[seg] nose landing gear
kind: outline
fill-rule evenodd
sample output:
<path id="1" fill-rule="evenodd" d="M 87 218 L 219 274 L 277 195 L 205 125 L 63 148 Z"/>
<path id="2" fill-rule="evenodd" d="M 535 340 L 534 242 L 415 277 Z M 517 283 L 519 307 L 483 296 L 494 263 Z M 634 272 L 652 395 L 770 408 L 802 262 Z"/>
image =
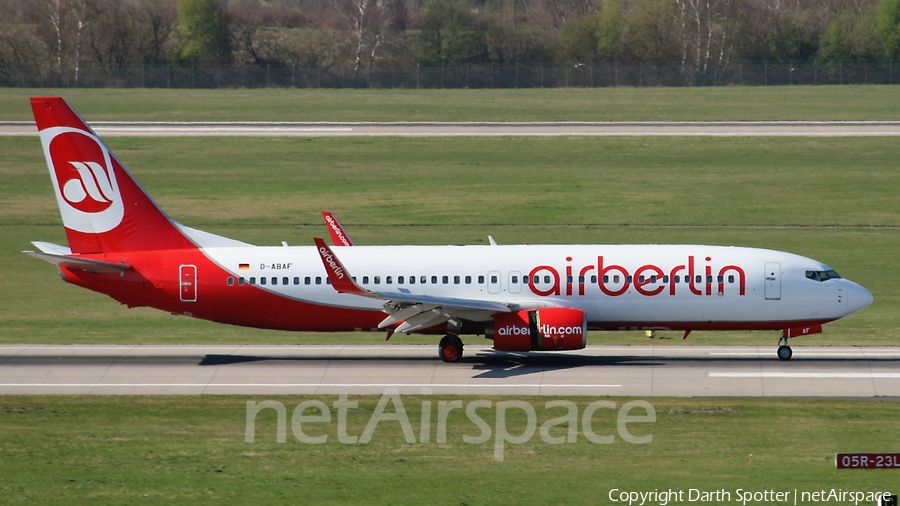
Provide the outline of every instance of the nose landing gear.
<path id="1" fill-rule="evenodd" d="M 792 351 L 791 347 L 787 343 L 787 338 L 783 336 L 779 340 L 778 344 L 777 355 L 780 360 L 785 361 L 792 359 Z"/>

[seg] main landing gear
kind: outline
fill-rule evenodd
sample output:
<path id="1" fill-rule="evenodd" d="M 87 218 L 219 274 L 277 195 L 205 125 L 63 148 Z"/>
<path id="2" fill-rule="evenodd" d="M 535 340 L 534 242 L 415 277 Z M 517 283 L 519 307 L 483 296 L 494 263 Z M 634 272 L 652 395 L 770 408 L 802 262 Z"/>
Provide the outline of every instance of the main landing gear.
<path id="1" fill-rule="evenodd" d="M 446 334 L 439 343 L 439 356 L 443 361 L 452 363 L 457 362 L 460 360 L 463 354 L 463 344 L 460 338 L 454 334 Z"/>
<path id="2" fill-rule="evenodd" d="M 791 347 L 787 343 L 788 341 L 786 337 L 783 336 L 779 339 L 778 344 L 777 355 L 780 360 L 785 361 L 790 360 L 792 356 L 792 351 Z"/>

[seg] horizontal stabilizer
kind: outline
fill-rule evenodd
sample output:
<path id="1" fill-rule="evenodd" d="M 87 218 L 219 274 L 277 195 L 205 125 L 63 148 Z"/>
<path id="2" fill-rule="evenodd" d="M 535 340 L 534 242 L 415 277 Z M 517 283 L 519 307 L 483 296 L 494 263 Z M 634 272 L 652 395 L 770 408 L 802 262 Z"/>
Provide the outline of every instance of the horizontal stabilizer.
<path id="1" fill-rule="evenodd" d="M 93 272 L 109 272 L 107 273 L 122 272 L 131 269 L 130 264 L 109 262 L 105 261 L 82 258 L 59 254 L 28 251 L 22 251 L 24 253 L 56 265 L 72 269 L 78 269 Z"/>
<path id="2" fill-rule="evenodd" d="M 38 241 L 34 241 L 31 243 L 41 251 L 41 252 L 53 255 L 70 255 L 73 253 L 69 247 L 47 242 Z"/>

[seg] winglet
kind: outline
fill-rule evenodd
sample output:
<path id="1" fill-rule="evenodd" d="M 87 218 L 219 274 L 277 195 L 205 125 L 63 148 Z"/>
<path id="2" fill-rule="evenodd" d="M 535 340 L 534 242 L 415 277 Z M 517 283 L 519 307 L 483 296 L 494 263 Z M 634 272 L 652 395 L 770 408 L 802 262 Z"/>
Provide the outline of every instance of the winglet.
<path id="1" fill-rule="evenodd" d="M 332 285 L 338 293 L 346 293 L 370 297 L 379 298 L 379 296 L 373 292 L 364 289 L 358 286 L 332 250 L 326 245 L 323 239 L 319 238 L 314 238 L 315 245 L 320 256 Z"/>
<path id="2" fill-rule="evenodd" d="M 322 211 L 322 215 L 327 225 L 332 242 L 336 246 L 354 246 L 354 243 L 341 225 L 331 212 L 327 211 Z"/>

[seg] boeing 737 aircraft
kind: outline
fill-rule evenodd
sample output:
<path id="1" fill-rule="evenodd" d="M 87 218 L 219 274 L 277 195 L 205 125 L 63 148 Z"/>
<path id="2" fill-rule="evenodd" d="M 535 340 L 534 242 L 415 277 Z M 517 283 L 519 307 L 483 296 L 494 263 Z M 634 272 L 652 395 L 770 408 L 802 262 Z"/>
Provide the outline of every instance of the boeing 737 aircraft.
<path id="1" fill-rule="evenodd" d="M 129 307 L 148 306 L 176 314 L 235 325 L 292 331 L 367 331 L 381 329 L 397 333 L 440 334 L 439 357 L 448 363 L 460 360 L 464 349 L 459 335 L 485 335 L 499 351 L 573 350 L 585 348 L 587 330 L 676 330 L 685 332 L 709 330 L 757 330 L 781 332 L 777 357 L 787 361 L 792 355 L 786 339 L 820 332 L 822 325 L 861 310 L 872 302 L 872 295 L 860 285 L 842 278 L 828 265 L 794 254 L 763 249 L 696 245 L 497 245 L 481 246 L 355 246 L 331 214 L 324 215 L 336 248 L 316 237 L 314 246 L 256 246 L 189 228 L 169 218 L 65 100 L 58 97 L 35 97 L 30 100 L 69 244 L 32 243 L 41 251 L 27 253 L 56 265 L 64 281 L 107 295 Z"/>

